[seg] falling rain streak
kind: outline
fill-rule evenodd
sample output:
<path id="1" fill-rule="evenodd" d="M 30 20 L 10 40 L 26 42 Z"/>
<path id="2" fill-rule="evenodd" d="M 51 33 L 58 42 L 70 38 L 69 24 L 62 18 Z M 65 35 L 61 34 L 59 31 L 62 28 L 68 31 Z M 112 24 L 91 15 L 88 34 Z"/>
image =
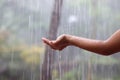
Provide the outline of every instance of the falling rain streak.
<path id="1" fill-rule="evenodd" d="M 106 39 L 117 30 L 120 29 L 120 0 L 74 0 L 76 1 L 70 0 L 0 0 L 0 10 L 1 8 L 0 15 L 0 80 L 120 80 L 120 68 L 119 57 L 120 57 L 119 53 L 110 56 L 106 56 L 98 55 L 94 53 L 78 48 L 74 46 L 69 46 L 61 51 L 57 51 L 52 49 L 46 45 L 42 42 L 41 38 L 44 37 L 51 39 L 55 39 L 59 36 L 63 34 L 67 34 L 94 39 L 102 40 Z"/>

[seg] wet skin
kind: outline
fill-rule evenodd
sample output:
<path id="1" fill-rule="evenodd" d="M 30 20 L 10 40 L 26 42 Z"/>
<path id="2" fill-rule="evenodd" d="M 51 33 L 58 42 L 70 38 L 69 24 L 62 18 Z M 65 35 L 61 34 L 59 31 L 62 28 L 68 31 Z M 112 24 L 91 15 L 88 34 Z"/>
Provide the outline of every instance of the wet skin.
<path id="1" fill-rule="evenodd" d="M 106 40 L 102 41 L 103 40 L 96 40 L 80 37 L 79 37 L 71 35 L 64 34 L 60 36 L 55 40 L 51 40 L 44 38 L 42 38 L 43 42 L 48 45 L 53 49 L 58 50 L 62 50 L 68 46 L 74 46 L 90 51 L 98 54 L 105 55 L 110 55 L 115 53 L 120 52 L 120 29 L 118 30 L 110 37 Z"/>

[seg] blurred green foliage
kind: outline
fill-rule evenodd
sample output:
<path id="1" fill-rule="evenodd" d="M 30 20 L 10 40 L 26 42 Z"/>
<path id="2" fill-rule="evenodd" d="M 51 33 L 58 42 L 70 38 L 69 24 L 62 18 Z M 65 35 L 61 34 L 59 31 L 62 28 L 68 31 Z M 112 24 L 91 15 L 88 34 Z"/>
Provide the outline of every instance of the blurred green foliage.
<path id="1" fill-rule="evenodd" d="M 22 5 L 22 1 L 17 2 L 14 0 L 0 0 L 0 53 L 0 80 L 40 80 L 41 71 L 40 73 L 40 71 L 45 49 L 40 39 L 43 36 L 47 36 L 47 32 L 48 32 L 52 8 L 50 5 L 52 5 L 51 3 L 47 4 L 49 3 L 44 4 L 44 0 L 40 0 L 39 4 L 40 6 L 38 10 L 39 11 L 30 8 L 31 4 L 26 4 L 30 1 L 24 0 L 26 5 Z M 120 23 L 119 25 L 120 17 L 120 10 L 118 10 L 120 6 L 117 3 L 112 4 L 114 1 L 112 0 L 75 0 L 77 1 L 69 0 L 65 0 L 68 1 L 64 4 L 62 14 L 62 19 L 60 26 L 63 26 L 62 30 L 57 30 L 61 32 L 65 30 L 66 34 L 67 32 L 67 31 L 65 27 L 69 25 L 71 31 L 69 32 L 68 33 L 72 34 L 79 35 L 91 38 L 93 33 L 91 29 L 95 28 L 97 32 L 95 34 L 97 35 L 96 38 L 101 39 L 105 39 L 112 34 L 115 30 L 119 29 Z M 108 78 L 102 77 L 100 72 L 99 67 L 104 68 L 108 67 L 112 67 L 113 71 L 115 67 L 115 73 L 114 71 L 112 76 L 110 76 L 109 80 L 120 80 L 120 77 L 118 76 L 120 72 L 120 68 L 117 66 L 120 66 L 119 60 L 115 57 L 111 56 L 107 57 L 92 55 L 92 57 L 91 58 L 91 53 L 86 51 L 81 50 L 77 52 L 73 52 L 75 51 L 73 50 L 78 51 L 71 47 L 68 51 L 66 50 L 63 55 L 62 60 L 65 60 L 65 57 L 68 56 L 68 61 L 72 64 L 73 61 L 76 65 L 80 65 L 80 69 L 77 67 L 71 68 L 67 71 L 62 74 L 62 80 L 79 80 L 83 78 L 82 73 L 85 76 L 92 74 L 93 76 L 93 80 L 108 80 Z M 74 24 L 72 24 L 67 22 L 69 18 L 72 15 L 76 15 L 76 17 L 81 21 Z M 91 62 L 91 71 L 95 68 L 96 68 L 96 72 L 84 74 L 81 69 L 88 69 L 88 62 Z M 60 75 L 58 69 L 53 69 L 52 75 L 54 80 L 59 80 Z M 117 2 L 119 2 L 119 0 L 114 0 Z M 71 64 L 67 66 L 71 67 Z M 36 4 L 31 6 L 36 6 Z M 118 6 L 116 8 L 115 4 Z M 81 67 L 82 66 L 84 66 L 84 68 Z"/>

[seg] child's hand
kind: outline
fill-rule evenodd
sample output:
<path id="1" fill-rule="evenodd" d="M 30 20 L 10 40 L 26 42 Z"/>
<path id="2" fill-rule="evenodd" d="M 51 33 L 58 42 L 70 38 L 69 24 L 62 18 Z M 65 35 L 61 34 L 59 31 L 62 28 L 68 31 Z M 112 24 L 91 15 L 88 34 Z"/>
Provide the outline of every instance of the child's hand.
<path id="1" fill-rule="evenodd" d="M 70 44 L 67 38 L 67 34 L 66 36 L 65 34 L 60 36 L 55 40 L 51 40 L 44 38 L 41 39 L 45 42 L 43 43 L 45 43 L 51 47 L 53 49 L 58 50 L 62 50 L 63 49 L 69 45 L 70 45 Z"/>

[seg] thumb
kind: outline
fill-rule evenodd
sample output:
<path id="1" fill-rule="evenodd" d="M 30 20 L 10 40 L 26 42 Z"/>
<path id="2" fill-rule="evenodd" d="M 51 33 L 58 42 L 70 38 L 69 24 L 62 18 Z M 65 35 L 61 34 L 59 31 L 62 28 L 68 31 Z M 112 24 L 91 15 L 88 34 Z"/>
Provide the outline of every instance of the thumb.
<path id="1" fill-rule="evenodd" d="M 58 42 L 54 41 L 49 42 L 52 44 L 56 44 Z"/>

